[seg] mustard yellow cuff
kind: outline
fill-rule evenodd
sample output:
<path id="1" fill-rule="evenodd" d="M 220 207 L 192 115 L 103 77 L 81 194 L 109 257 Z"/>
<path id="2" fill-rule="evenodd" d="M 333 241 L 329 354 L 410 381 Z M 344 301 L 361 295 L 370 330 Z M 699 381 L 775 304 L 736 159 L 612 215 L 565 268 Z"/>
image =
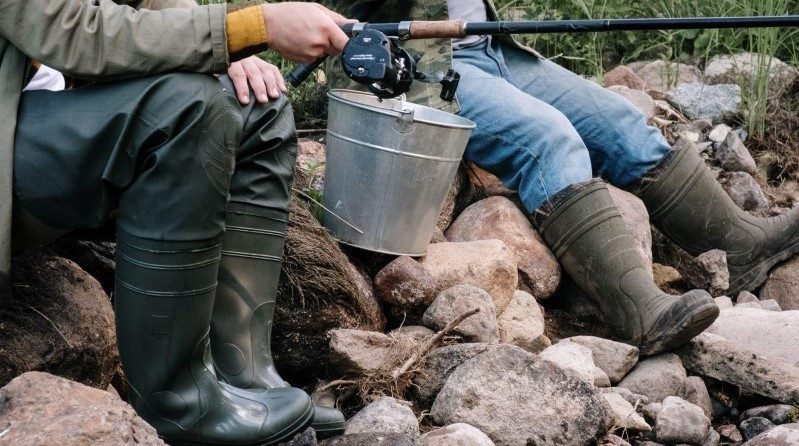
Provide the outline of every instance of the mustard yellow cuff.
<path id="1" fill-rule="evenodd" d="M 267 49 L 268 37 L 263 14 L 263 10 L 260 5 L 256 5 L 228 12 L 226 15 L 226 28 L 228 52 L 232 61 L 241 59 L 248 56 L 258 53 Z"/>

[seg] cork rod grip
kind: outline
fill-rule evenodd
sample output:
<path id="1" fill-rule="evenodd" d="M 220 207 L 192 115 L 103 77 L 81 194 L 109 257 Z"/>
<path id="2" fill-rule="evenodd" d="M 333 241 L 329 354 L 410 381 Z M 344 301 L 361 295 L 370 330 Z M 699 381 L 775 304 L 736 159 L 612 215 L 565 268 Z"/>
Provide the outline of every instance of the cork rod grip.
<path id="1" fill-rule="evenodd" d="M 440 38 L 456 38 L 465 37 L 464 28 L 465 20 L 447 20 L 445 21 L 412 21 L 410 27 L 410 38 L 415 39 Z"/>

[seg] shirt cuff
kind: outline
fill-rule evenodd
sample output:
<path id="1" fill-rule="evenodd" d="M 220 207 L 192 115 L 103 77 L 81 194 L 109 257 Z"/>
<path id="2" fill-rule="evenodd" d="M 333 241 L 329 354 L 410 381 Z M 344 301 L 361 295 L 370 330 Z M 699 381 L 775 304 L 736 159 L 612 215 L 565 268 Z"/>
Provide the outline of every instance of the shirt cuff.
<path id="1" fill-rule="evenodd" d="M 231 60 L 237 60 L 265 51 L 267 48 L 268 37 L 263 14 L 263 9 L 259 4 L 236 10 L 229 10 L 225 18 L 227 39 L 227 48 L 229 56 Z"/>
<path id="2" fill-rule="evenodd" d="M 227 9 L 224 4 L 212 4 L 207 6 L 209 9 L 209 14 L 211 35 L 212 55 L 213 60 L 212 65 L 212 71 L 215 73 L 225 73 L 230 63 L 227 47 L 227 38 L 225 26 L 225 20 Z"/>

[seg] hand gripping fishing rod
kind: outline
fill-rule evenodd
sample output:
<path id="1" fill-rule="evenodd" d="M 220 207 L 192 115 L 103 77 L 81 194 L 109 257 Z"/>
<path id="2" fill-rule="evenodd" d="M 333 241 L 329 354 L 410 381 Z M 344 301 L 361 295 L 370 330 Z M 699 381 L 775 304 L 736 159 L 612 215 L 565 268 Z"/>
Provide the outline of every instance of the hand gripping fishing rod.
<path id="1" fill-rule="evenodd" d="M 360 84 L 367 85 L 374 94 L 381 98 L 396 97 L 408 91 L 414 80 L 442 84 L 442 99 L 453 100 L 459 77 L 454 71 L 429 75 L 420 72 L 415 68 L 420 56 L 413 56 L 400 47 L 400 42 L 410 39 L 459 38 L 471 35 L 497 35 L 626 31 L 681 29 L 703 29 L 781 27 L 799 27 L 799 15 L 782 16 L 734 17 L 645 18 L 538 21 L 506 21 L 468 22 L 461 20 L 429 21 L 408 21 L 396 23 L 352 23 L 342 26 L 342 30 L 351 38 L 341 56 L 342 66 L 346 75 Z M 298 86 L 324 62 L 324 57 L 308 65 L 299 65 L 286 77 L 293 86 Z"/>

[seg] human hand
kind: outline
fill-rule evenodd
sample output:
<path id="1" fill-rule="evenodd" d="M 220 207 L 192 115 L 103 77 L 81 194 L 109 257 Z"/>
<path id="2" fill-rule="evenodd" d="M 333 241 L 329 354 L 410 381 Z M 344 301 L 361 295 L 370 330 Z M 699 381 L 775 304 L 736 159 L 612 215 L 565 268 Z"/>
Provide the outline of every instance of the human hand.
<path id="1" fill-rule="evenodd" d="M 287 88 L 285 82 L 278 68 L 271 64 L 264 61 L 255 55 L 230 64 L 228 74 L 234 86 L 238 100 L 245 105 L 249 104 L 249 90 L 252 89 L 258 103 L 265 103 L 272 99 L 277 99 L 281 93 L 287 93 Z"/>
<path id="2" fill-rule="evenodd" d="M 292 62 L 309 63 L 325 55 L 340 54 L 349 39 L 345 33 L 341 31 L 340 26 L 347 23 L 354 22 L 316 3 L 296 2 L 283 2 L 262 5 L 266 29 L 269 37 L 268 46 Z"/>

